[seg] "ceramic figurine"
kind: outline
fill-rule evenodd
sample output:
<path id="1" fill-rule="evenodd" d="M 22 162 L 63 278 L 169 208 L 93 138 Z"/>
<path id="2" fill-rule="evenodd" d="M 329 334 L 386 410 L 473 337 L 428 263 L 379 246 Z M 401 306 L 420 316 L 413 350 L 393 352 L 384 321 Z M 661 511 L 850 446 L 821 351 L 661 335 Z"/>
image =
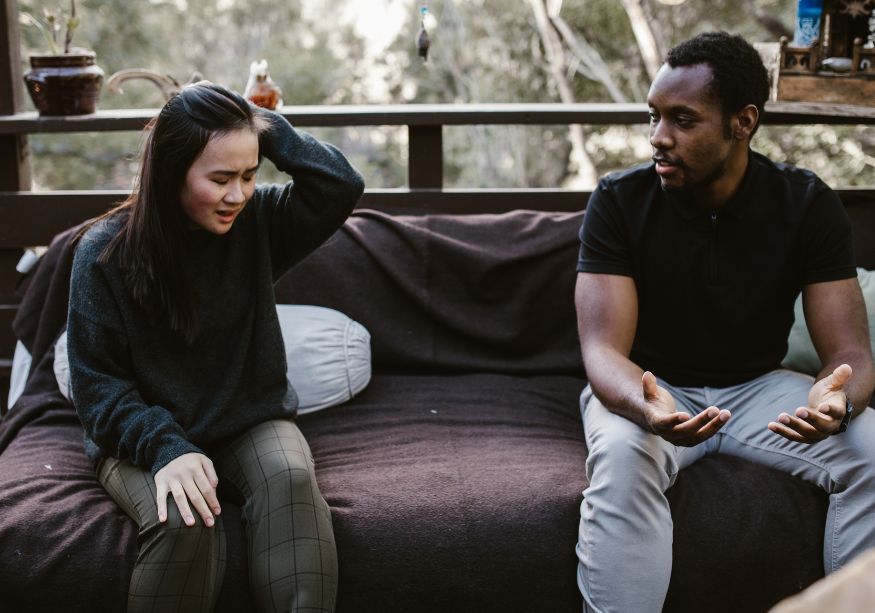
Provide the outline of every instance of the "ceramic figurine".
<path id="1" fill-rule="evenodd" d="M 250 75 L 244 93 L 244 97 L 254 104 L 261 107 L 273 110 L 278 106 L 282 106 L 282 91 L 271 78 L 268 73 L 268 65 L 266 59 L 259 61 L 253 61 L 250 66 Z"/>

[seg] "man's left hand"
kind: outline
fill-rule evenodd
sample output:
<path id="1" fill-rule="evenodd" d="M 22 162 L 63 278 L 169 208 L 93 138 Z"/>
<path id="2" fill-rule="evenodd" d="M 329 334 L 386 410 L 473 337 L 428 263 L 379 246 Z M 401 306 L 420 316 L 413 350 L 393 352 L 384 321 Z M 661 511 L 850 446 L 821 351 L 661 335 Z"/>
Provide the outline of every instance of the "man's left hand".
<path id="1" fill-rule="evenodd" d="M 781 413 L 776 422 L 769 422 L 768 429 L 792 441 L 810 444 L 822 440 L 838 431 L 846 412 L 847 395 L 844 388 L 853 373 L 849 364 L 841 364 L 830 375 L 816 382 L 809 392 L 807 407 L 798 407 L 793 414 Z"/>

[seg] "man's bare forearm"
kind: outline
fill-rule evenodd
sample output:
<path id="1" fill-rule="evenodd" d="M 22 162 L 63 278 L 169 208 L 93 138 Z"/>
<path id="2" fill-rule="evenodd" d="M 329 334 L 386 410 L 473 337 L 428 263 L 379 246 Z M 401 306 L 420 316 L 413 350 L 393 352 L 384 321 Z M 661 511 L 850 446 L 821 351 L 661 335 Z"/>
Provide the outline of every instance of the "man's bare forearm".
<path id="1" fill-rule="evenodd" d="M 611 411 L 628 419 L 646 429 L 650 428 L 646 418 L 645 402 L 642 389 L 642 380 L 643 370 L 621 353 L 607 346 L 595 346 L 584 350 L 584 362 L 587 376 L 593 391 L 605 407 Z"/>

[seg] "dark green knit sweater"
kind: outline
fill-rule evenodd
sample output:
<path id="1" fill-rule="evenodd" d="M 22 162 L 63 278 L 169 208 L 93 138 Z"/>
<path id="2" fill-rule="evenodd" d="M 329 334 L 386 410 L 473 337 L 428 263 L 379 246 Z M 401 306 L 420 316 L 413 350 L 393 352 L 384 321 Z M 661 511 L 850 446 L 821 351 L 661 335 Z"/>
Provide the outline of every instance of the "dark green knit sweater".
<path id="1" fill-rule="evenodd" d="M 364 190 L 361 177 L 337 149 L 293 128 L 279 115 L 270 113 L 271 129 L 260 138 L 261 153 L 295 180 L 284 185 L 260 186 L 228 233 L 220 237 L 201 230 L 192 230 L 188 261 L 181 262 L 192 285 L 198 330 L 195 340 L 188 346 L 164 324 L 155 324 L 130 297 L 122 281 L 122 273 L 113 260 L 104 265 L 97 261 L 111 237 L 122 228 L 120 215 L 95 225 L 83 236 L 74 256 L 68 318 L 68 345 L 73 401 L 86 433 L 86 451 L 93 460 L 103 456 L 126 458 L 153 474 L 176 457 L 189 452 L 200 452 L 267 419 L 293 417 L 298 403 L 287 382 L 285 352 L 276 313 L 273 283 L 279 276 L 326 240 L 347 218 Z"/>

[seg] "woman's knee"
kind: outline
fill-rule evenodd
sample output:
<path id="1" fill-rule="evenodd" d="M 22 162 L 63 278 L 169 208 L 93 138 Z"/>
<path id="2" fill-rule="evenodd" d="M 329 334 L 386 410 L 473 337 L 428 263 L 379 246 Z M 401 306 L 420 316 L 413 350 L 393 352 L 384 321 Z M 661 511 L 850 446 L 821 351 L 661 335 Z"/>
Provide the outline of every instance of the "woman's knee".
<path id="1" fill-rule="evenodd" d="M 150 541 L 164 541 L 177 544 L 182 547 L 198 549 L 210 544 L 219 537 L 219 531 L 218 524 L 211 527 L 206 526 L 200 516 L 194 512 L 195 522 L 192 526 L 187 526 L 174 500 L 168 500 L 167 509 L 167 518 L 163 523 L 157 520 L 157 510 L 153 521 L 148 522 L 141 530 L 141 536 Z"/>
<path id="2" fill-rule="evenodd" d="M 301 452 L 277 451 L 260 458 L 263 480 L 255 489 L 267 488 L 273 492 L 288 491 L 293 501 L 302 497 L 310 498 L 312 490 L 316 489 L 313 462 L 309 455 Z"/>

